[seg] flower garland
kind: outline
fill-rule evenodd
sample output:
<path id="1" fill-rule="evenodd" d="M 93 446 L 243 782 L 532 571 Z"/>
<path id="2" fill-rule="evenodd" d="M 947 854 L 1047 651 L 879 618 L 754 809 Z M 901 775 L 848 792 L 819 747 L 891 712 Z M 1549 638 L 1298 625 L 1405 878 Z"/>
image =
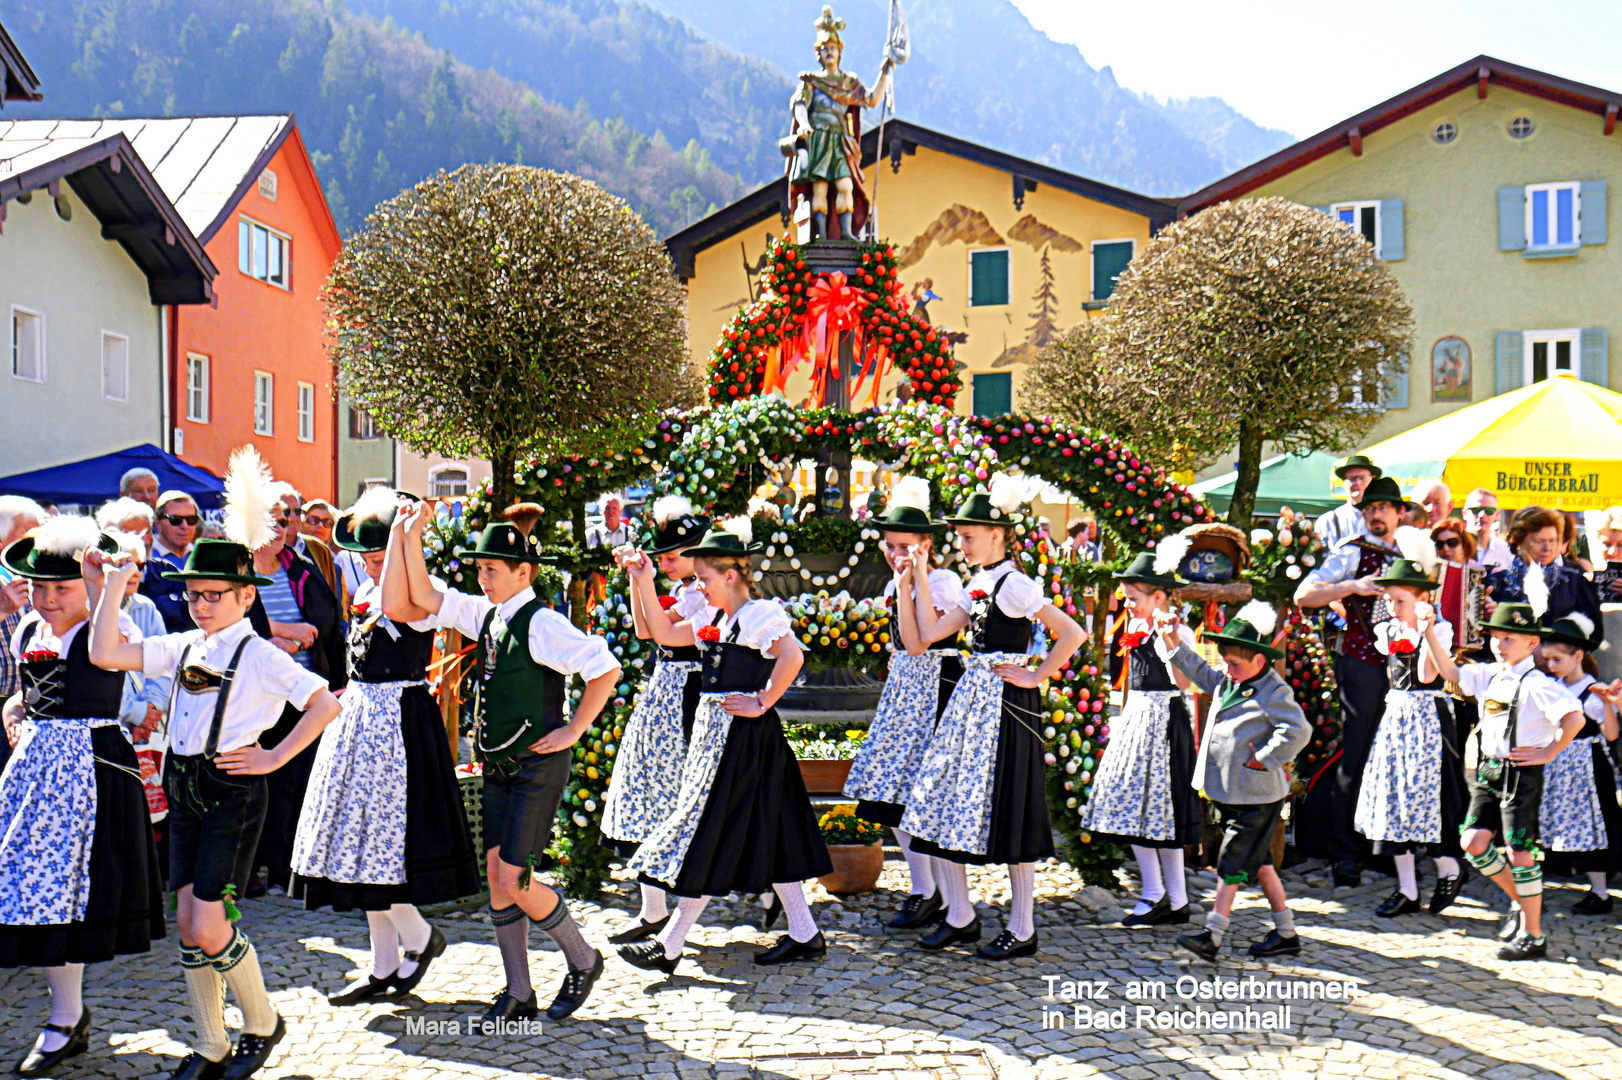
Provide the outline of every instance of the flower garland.
<path id="1" fill-rule="evenodd" d="M 1286 647 L 1286 677 L 1312 728 L 1312 739 L 1297 759 L 1293 786 L 1297 795 L 1304 791 L 1306 786 L 1340 746 L 1341 731 L 1338 691 L 1332 658 L 1314 623 L 1297 608 L 1291 608 L 1287 620 L 1289 631 Z"/>

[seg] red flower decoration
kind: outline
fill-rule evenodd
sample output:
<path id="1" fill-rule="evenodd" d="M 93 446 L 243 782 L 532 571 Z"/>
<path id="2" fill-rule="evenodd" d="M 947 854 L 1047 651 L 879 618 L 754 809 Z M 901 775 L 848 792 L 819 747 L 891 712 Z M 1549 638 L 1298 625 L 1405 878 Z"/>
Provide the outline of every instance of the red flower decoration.
<path id="1" fill-rule="evenodd" d="M 57 659 L 59 654 L 53 650 L 45 649 L 34 649 L 24 653 L 22 657 L 23 662 L 28 663 L 39 662 Z"/>
<path id="2" fill-rule="evenodd" d="M 1417 648 L 1417 643 L 1411 640 L 1404 638 L 1395 638 L 1389 642 L 1390 652 L 1400 655 L 1406 655 L 1415 652 Z"/>
<path id="3" fill-rule="evenodd" d="M 370 602 L 363 601 L 352 605 L 352 613 L 359 615 L 364 615 L 370 610 Z"/>
<path id="4" fill-rule="evenodd" d="M 985 590 L 979 589 L 975 589 L 969 593 L 971 601 L 977 601 L 985 599 L 990 595 Z"/>
<path id="5" fill-rule="evenodd" d="M 706 642 L 715 642 L 720 640 L 721 634 L 718 627 L 712 625 L 699 628 L 696 635 L 698 640 Z"/>
<path id="6" fill-rule="evenodd" d="M 1145 631 L 1123 633 L 1120 638 L 1120 644 L 1123 648 L 1130 649 L 1137 648 L 1149 640 L 1150 634 Z"/>
<path id="7" fill-rule="evenodd" d="M 676 606 L 678 602 L 677 597 L 665 595 L 659 597 L 659 604 L 663 610 L 668 610 Z"/>

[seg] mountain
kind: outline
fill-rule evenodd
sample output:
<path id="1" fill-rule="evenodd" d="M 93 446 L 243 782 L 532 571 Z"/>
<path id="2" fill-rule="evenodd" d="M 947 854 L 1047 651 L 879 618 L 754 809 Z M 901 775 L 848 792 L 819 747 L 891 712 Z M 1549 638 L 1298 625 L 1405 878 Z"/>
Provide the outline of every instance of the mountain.
<path id="1" fill-rule="evenodd" d="M 905 119 L 1106 182 L 1153 195 L 1183 195 L 1294 141 L 1288 133 L 1258 126 L 1215 97 L 1163 103 L 1118 86 L 1110 69 L 1092 69 L 1075 46 L 1055 42 L 1035 28 L 1009 0 L 910 0 L 904 4 L 911 33 L 912 57 L 898 72 L 897 113 Z M 825 0 L 649 0 L 706 37 L 739 52 L 761 56 L 789 74 L 814 68 L 814 25 Z M 836 15 L 846 20 L 844 67 L 870 80 L 877 76 L 887 24 L 889 0 L 833 0 Z M 1157 32 L 1149 19 L 1144 33 Z"/>
<path id="2" fill-rule="evenodd" d="M 477 69 L 390 22 L 352 14 L 337 0 L 324 4 L 312 0 L 7 0 L 5 24 L 42 78 L 47 99 L 39 104 L 9 103 L 8 117 L 293 112 L 297 117 L 341 228 L 353 228 L 377 202 L 437 171 L 472 161 L 514 161 L 569 171 L 591 178 L 623 198 L 661 233 L 668 233 L 735 199 L 746 188 L 735 172 L 716 165 L 699 141 L 688 140 L 679 151 L 657 130 L 641 130 L 612 112 L 596 113 L 585 100 L 568 108 L 495 71 Z"/>

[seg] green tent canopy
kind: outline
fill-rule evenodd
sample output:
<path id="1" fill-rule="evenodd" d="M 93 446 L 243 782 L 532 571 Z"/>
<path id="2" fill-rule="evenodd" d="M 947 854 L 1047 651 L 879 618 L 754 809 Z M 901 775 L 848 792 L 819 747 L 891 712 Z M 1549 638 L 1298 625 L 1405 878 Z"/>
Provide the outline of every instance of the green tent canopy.
<path id="1" fill-rule="evenodd" d="M 1344 487 L 1332 472 L 1345 456 L 1312 451 L 1304 456 L 1281 455 L 1262 462 L 1254 512 L 1261 515 L 1274 516 L 1285 505 L 1298 512 L 1316 516 L 1333 510 L 1345 502 Z M 1217 511 L 1226 513 L 1237 479 L 1236 471 L 1193 484 L 1191 490 Z"/>

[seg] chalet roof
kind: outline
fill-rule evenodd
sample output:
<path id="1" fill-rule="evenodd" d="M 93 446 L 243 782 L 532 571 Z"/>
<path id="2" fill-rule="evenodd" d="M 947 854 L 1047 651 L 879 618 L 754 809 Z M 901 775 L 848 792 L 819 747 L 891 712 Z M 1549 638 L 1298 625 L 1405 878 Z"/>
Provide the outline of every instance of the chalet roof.
<path id="1" fill-rule="evenodd" d="M 40 101 L 43 97 L 40 88 L 40 80 L 4 26 L 0 23 L 0 65 L 4 72 L 4 84 L 0 99 L 4 101 Z"/>
<path id="2" fill-rule="evenodd" d="M 884 124 L 885 151 L 898 166 L 902 154 L 914 154 L 919 145 L 1009 173 L 1024 192 L 1045 184 L 1148 217 L 1152 233 L 1174 219 L 1176 203 L 1135 193 L 894 118 Z M 691 277 L 697 253 L 775 215 L 787 215 L 787 179 L 779 178 L 667 238 L 665 243 L 680 276 Z M 872 165 L 878 155 L 878 127 L 863 132 L 863 165 Z"/>
<path id="3" fill-rule="evenodd" d="M 1347 146 L 1360 155 L 1365 137 L 1461 91 L 1474 87 L 1480 97 L 1487 97 L 1491 86 L 1501 86 L 1603 117 L 1602 133 L 1611 135 L 1622 107 L 1622 93 L 1580 83 L 1484 55 L 1479 56 L 1236 172 L 1180 200 L 1179 214 L 1191 213 L 1214 204 L 1239 197 Z"/>

